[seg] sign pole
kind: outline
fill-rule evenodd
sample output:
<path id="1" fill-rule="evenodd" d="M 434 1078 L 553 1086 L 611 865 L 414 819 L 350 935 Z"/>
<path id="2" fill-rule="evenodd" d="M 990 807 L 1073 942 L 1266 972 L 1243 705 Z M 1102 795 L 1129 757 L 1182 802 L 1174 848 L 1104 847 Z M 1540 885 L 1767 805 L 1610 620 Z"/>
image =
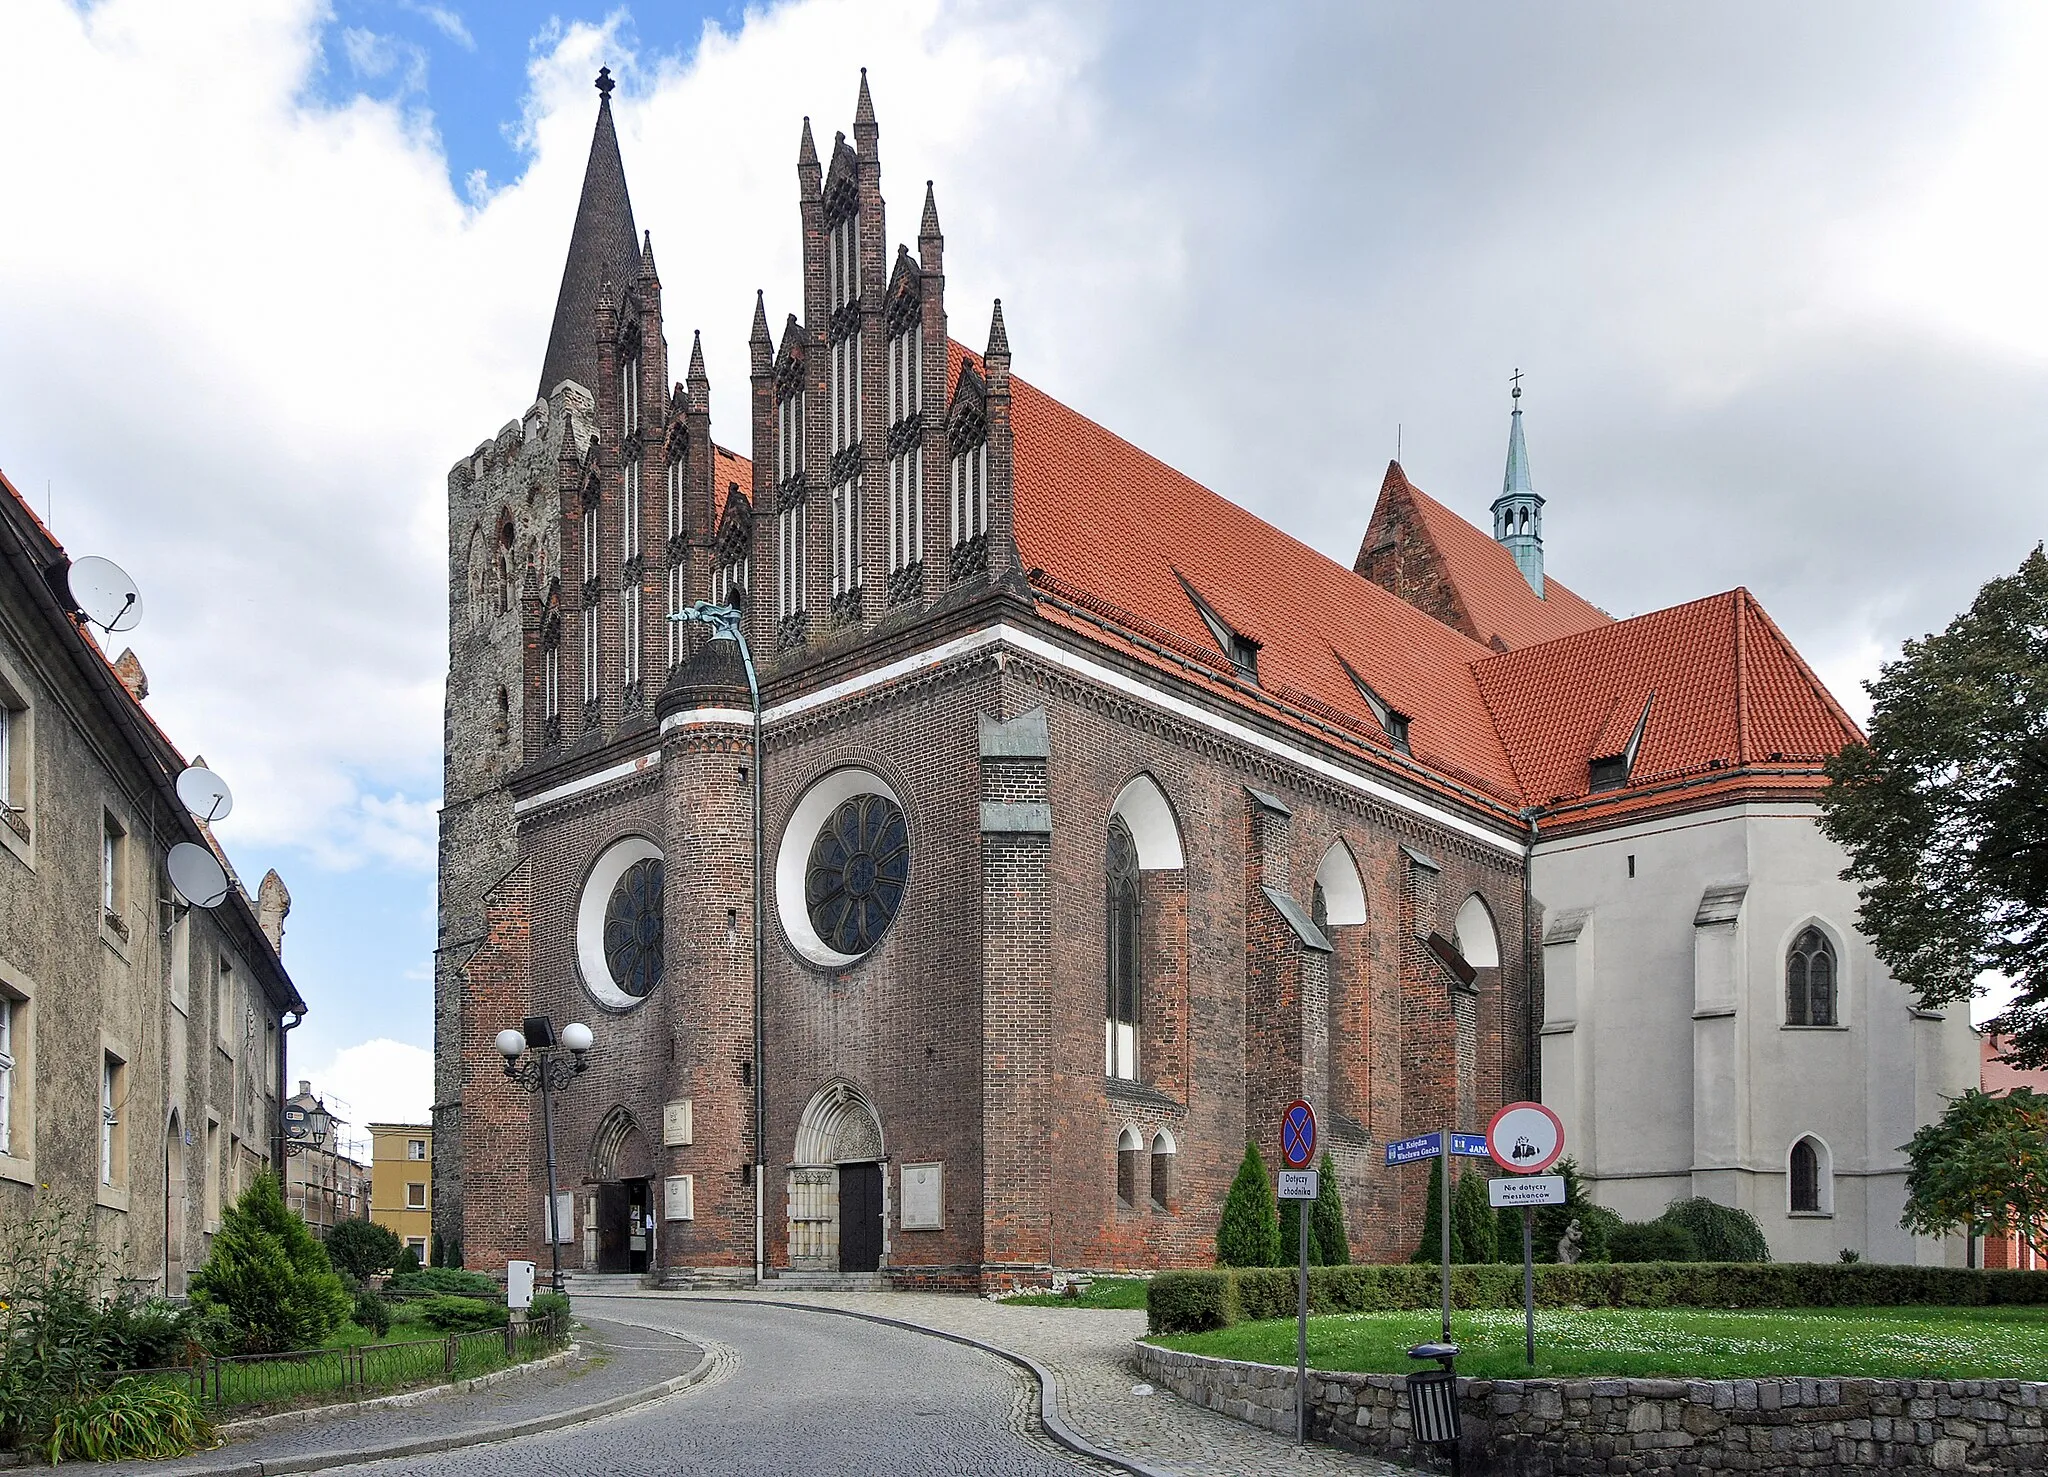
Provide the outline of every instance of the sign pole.
<path id="1" fill-rule="evenodd" d="M 1441 1167 L 1441 1251 L 1442 1341 L 1447 1344 L 1451 1343 L 1451 1293 L 1450 1276 L 1451 1254 L 1451 1227 L 1452 1129 L 1447 1126 L 1443 1133 L 1440 1157 Z"/>
<path id="2" fill-rule="evenodd" d="M 1527 1363 L 1533 1367 L 1535 1363 L 1535 1324 L 1533 1286 L 1533 1230 L 1534 1210 L 1533 1206 L 1524 1206 L 1522 1216 L 1523 1224 L 1524 1290 L 1526 1330 L 1525 1355 Z"/>
<path id="3" fill-rule="evenodd" d="M 1306 1326 L 1308 1314 L 1308 1260 L 1309 1226 L 1313 1201 L 1299 1201 L 1298 1205 L 1299 1246 L 1297 1332 L 1297 1445 L 1306 1444 Z"/>

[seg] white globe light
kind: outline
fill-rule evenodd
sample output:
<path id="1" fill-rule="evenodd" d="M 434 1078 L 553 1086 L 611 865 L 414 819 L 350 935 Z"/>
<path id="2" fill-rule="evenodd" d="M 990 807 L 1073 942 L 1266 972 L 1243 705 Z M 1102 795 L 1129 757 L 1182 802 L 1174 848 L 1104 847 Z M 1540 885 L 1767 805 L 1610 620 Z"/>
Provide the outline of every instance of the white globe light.
<path id="1" fill-rule="evenodd" d="M 562 1044 L 573 1052 L 582 1052 L 590 1049 L 594 1040 L 593 1034 L 588 1026 L 580 1023 L 571 1023 L 564 1027 L 561 1037 Z"/>
<path id="2" fill-rule="evenodd" d="M 515 1059 L 526 1050 L 526 1040 L 519 1030 L 507 1028 L 496 1035 L 496 1047 L 508 1060 Z"/>

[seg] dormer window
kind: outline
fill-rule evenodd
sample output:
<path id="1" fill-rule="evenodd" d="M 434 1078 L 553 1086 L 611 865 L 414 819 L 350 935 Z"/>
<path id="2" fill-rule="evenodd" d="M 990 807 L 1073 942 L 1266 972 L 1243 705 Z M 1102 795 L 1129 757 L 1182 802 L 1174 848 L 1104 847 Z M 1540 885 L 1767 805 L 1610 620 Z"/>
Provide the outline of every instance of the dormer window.
<path id="1" fill-rule="evenodd" d="M 1257 682 L 1256 660 L 1261 644 L 1230 627 L 1177 571 L 1175 575 L 1216 642 L 1239 675 L 1248 681 Z"/>
<path id="2" fill-rule="evenodd" d="M 1393 746 L 1404 755 L 1411 754 L 1410 739 L 1410 717 L 1394 708 L 1339 655 L 1337 660 Z"/>
<path id="3" fill-rule="evenodd" d="M 1654 694 L 1645 699 L 1623 746 L 1619 752 L 1595 755 L 1589 762 L 1589 789 L 1593 794 L 1624 788 L 1629 782 L 1645 730 Z M 1627 711 L 1618 703 L 1616 717 Z M 1608 728 L 1612 728 L 1615 718 L 1610 716 Z M 1607 736 L 1603 730 L 1602 739 Z"/>

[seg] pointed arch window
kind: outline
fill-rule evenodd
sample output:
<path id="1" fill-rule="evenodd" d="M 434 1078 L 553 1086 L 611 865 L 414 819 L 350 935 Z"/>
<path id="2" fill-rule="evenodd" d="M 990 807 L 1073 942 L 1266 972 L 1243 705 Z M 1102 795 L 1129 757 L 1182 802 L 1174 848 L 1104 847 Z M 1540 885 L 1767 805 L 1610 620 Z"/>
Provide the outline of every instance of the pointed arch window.
<path id="1" fill-rule="evenodd" d="M 776 522 L 777 544 L 777 614 L 779 619 L 786 620 L 802 612 L 805 607 L 803 570 L 806 503 L 799 502 L 778 512 Z"/>
<path id="2" fill-rule="evenodd" d="M 1166 1130 L 1162 1129 L 1155 1134 L 1150 1151 L 1150 1195 L 1154 1208 L 1163 1211 L 1171 1211 L 1177 1203 L 1177 1192 L 1175 1184 L 1176 1144 Z"/>
<path id="3" fill-rule="evenodd" d="M 1788 955 L 1786 968 L 1787 1024 L 1797 1026 L 1833 1026 L 1837 1024 L 1838 968 L 1834 949 L 1826 934 L 1817 927 L 1807 927 L 1796 938 Z"/>
<path id="4" fill-rule="evenodd" d="M 777 411 L 777 482 L 779 486 L 800 475 L 804 468 L 803 395 L 801 391 L 793 391 L 782 398 Z"/>
<path id="5" fill-rule="evenodd" d="M 954 547 L 965 545 L 986 534 L 988 519 L 988 490 L 987 445 L 985 440 L 975 446 L 956 453 L 951 460 L 951 537 Z"/>
<path id="6" fill-rule="evenodd" d="M 861 290 L 861 271 L 858 214 L 855 210 L 830 228 L 828 248 L 828 281 L 830 308 L 834 311 L 858 298 Z"/>
<path id="7" fill-rule="evenodd" d="M 640 362 L 638 354 L 627 356 L 621 367 L 621 427 L 623 436 L 630 437 L 638 433 L 640 422 Z"/>
<path id="8" fill-rule="evenodd" d="M 1133 1129 L 1126 1127 L 1120 1133 L 1117 1146 L 1116 1183 L 1119 1208 L 1132 1209 L 1136 1201 L 1136 1187 L 1138 1180 L 1138 1166 L 1143 1153 L 1139 1136 Z"/>
<path id="9" fill-rule="evenodd" d="M 1121 816 L 1112 816 L 1108 827 L 1105 872 L 1106 898 L 1106 978 L 1105 1075 L 1134 1081 L 1138 1073 L 1138 1036 L 1142 990 L 1140 940 L 1140 872 L 1137 848 L 1131 832 Z"/>
<path id="10" fill-rule="evenodd" d="M 642 510 L 641 506 L 642 462 L 636 458 L 625 463 L 623 474 L 622 540 L 621 551 L 622 566 L 629 568 L 641 554 Z"/>
<path id="11" fill-rule="evenodd" d="M 1789 1208 L 1793 1214 L 1825 1214 L 1827 1210 L 1824 1195 L 1823 1153 L 1814 1140 L 1808 1136 L 1794 1144 L 1789 1157 Z"/>

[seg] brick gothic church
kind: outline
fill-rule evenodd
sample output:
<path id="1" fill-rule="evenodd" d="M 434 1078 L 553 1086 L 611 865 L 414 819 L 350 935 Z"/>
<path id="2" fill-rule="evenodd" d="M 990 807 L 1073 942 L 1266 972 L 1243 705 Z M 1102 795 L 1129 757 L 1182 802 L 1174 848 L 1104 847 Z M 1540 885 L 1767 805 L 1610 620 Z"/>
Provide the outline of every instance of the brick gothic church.
<path id="1" fill-rule="evenodd" d="M 1656 815 L 1798 790 L 1853 729 L 1745 594 L 1705 602 L 1701 640 L 1769 648 L 1774 702 L 1739 748 L 1715 716 L 1743 705 L 1739 662 L 1706 675 L 1705 647 L 1636 642 L 1609 659 L 1542 656 L 1624 628 L 1543 575 L 1540 518 L 1516 415 L 1492 538 L 1425 498 L 1391 465 L 1354 569 L 1333 563 L 1014 376 L 999 302 L 979 351 L 950 336 L 940 217 L 928 185 L 912 250 L 887 234 L 876 116 L 863 76 L 851 128 L 821 160 L 806 120 L 795 166 L 804 279 L 780 329 L 756 301 L 745 457 L 714 442 L 701 347 L 673 382 L 654 247 L 634 221 L 603 73 L 595 132 L 535 402 L 450 471 L 450 640 L 436 1006 L 435 1226 L 474 1268 L 548 1254 L 540 1109 L 505 1073 L 492 1038 L 532 1014 L 593 1027 L 588 1069 L 554 1099 L 563 1264 L 687 1281 L 755 1275 L 757 1192 L 769 1274 L 880 1274 L 888 1284 L 994 1287 L 1059 1268 L 1206 1263 L 1222 1199 L 1248 1137 L 1275 1163 L 1280 1109 L 1299 1094 L 1319 1107 L 1359 1257 L 1403 1255 L 1418 1234 L 1423 1176 L 1380 1167 L 1384 1141 L 1449 1123 L 1468 1130 L 1541 1084 L 1531 837 Z M 741 608 L 765 706 L 765 1060 L 754 1061 L 750 699 L 736 643 L 665 617 L 707 598 Z M 754 1164 L 758 1072 L 766 1163 Z"/>

